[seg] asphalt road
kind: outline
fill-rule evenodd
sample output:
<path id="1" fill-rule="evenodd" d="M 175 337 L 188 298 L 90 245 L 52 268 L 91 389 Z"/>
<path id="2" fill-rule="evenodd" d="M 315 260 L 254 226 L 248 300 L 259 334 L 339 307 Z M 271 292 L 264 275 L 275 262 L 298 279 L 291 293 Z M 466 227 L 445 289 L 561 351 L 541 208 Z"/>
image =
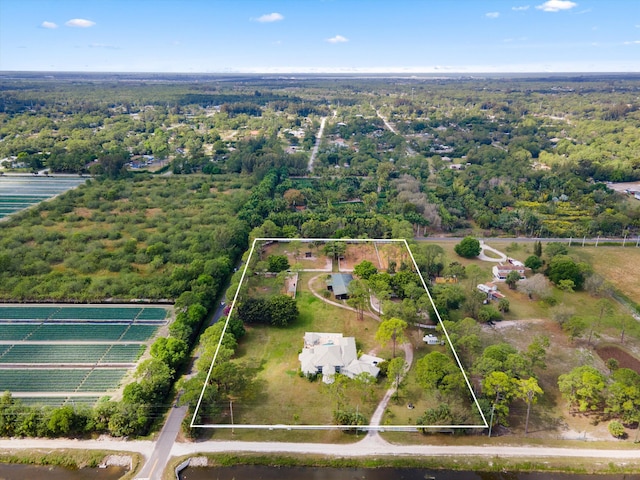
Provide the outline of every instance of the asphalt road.
<path id="1" fill-rule="evenodd" d="M 162 475 L 171 456 L 171 452 L 173 448 L 183 420 L 187 412 L 187 406 L 172 408 L 165 424 L 154 446 L 154 449 L 140 472 L 135 479 L 162 480 Z"/>
<path id="2" fill-rule="evenodd" d="M 503 241 L 529 243 L 539 241 L 543 243 L 553 242 L 570 243 L 574 246 L 579 246 L 584 242 L 589 244 L 604 243 L 610 242 L 631 244 L 635 245 L 637 242 L 640 246 L 640 236 L 637 237 L 627 237 L 626 240 L 622 237 L 577 238 L 547 237 L 548 238 L 526 237 L 478 237 L 478 239 L 486 242 L 497 241 Z M 459 242 L 465 237 L 443 236 L 417 236 L 413 239 L 417 241 L 444 242 Z"/>

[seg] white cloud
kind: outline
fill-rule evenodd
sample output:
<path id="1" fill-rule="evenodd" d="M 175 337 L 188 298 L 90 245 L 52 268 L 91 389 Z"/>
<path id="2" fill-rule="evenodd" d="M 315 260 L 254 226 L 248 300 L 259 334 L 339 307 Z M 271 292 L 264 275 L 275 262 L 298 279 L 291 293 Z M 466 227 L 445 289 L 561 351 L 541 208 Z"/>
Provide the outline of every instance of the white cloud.
<path id="1" fill-rule="evenodd" d="M 345 43 L 349 41 L 347 38 L 341 35 L 336 35 L 336 36 L 326 39 L 327 42 L 336 44 L 337 43 Z"/>
<path id="2" fill-rule="evenodd" d="M 549 0 L 544 3 L 540 5 L 536 6 L 536 8 L 542 10 L 546 12 L 557 12 L 565 10 L 569 10 L 577 6 L 578 4 L 574 2 L 567 0 Z"/>
<path id="3" fill-rule="evenodd" d="M 636 45 L 640 44 L 640 40 L 635 40 L 637 41 L 625 41 L 624 44 L 627 45 Z"/>
<path id="4" fill-rule="evenodd" d="M 265 14 L 255 19 L 254 20 L 261 23 L 269 23 L 273 22 L 282 21 L 285 17 L 281 14 L 276 12 L 272 12 L 274 13 Z"/>
<path id="5" fill-rule="evenodd" d="M 65 23 L 65 25 L 70 27 L 87 28 L 94 26 L 96 23 L 92 21 L 86 19 L 82 19 L 76 18 L 75 19 L 71 19 Z"/>
<path id="6" fill-rule="evenodd" d="M 499 17 L 500 15 L 500 13 L 498 12 L 489 12 L 484 15 L 488 18 L 494 19 Z"/>
<path id="7" fill-rule="evenodd" d="M 517 11 L 525 11 L 529 9 L 531 7 L 528 5 L 524 5 L 526 6 L 516 6 L 512 7 L 512 10 Z"/>
<path id="8" fill-rule="evenodd" d="M 58 28 L 58 25 L 56 23 L 47 21 L 43 21 L 41 25 L 42 28 L 50 29 L 54 29 Z"/>

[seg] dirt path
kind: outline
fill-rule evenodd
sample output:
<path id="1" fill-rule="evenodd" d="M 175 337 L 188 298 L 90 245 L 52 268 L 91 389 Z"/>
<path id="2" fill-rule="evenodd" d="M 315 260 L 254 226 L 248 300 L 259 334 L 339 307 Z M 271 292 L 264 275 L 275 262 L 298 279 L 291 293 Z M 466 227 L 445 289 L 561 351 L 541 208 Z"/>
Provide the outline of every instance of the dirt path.
<path id="1" fill-rule="evenodd" d="M 358 313 L 356 309 L 338 302 L 328 299 L 324 297 L 320 294 L 313 288 L 312 283 L 322 275 L 317 275 L 308 280 L 308 287 L 311 293 L 318 298 L 324 302 L 331 305 L 348 310 Z M 363 314 L 377 321 L 381 321 L 380 317 L 369 311 L 364 311 Z"/>
<path id="2" fill-rule="evenodd" d="M 380 437 L 367 437 L 359 442 L 352 444 L 283 443 L 277 442 L 240 442 L 210 441 L 188 444 L 184 443 L 175 444 L 172 455 L 191 455 L 201 452 L 219 452 L 242 451 L 265 453 L 280 453 L 284 452 L 293 453 L 327 455 L 341 457 L 359 457 L 379 455 L 417 456 L 421 455 L 438 456 L 469 456 L 528 457 L 535 458 L 546 457 L 598 459 L 604 460 L 625 459 L 631 459 L 640 460 L 640 450 L 609 450 L 590 448 L 566 448 L 533 446 L 529 447 L 514 447 L 493 444 L 478 446 L 462 445 L 458 446 L 430 445 L 400 445 L 390 444 Z"/>
<path id="3" fill-rule="evenodd" d="M 478 259 L 485 261 L 494 262 L 502 262 L 507 261 L 507 256 L 503 253 L 496 249 L 487 245 L 482 240 L 480 241 L 481 251 L 479 255 L 478 254 Z M 501 258 L 495 258 L 487 256 L 484 252 L 489 251 L 494 253 Z"/>

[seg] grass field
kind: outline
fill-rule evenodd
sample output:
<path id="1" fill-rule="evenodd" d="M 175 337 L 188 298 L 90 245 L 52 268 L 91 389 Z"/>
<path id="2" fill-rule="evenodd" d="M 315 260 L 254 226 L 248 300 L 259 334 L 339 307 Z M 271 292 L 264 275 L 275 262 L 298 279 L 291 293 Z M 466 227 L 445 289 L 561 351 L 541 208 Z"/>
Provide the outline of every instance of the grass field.
<path id="1" fill-rule="evenodd" d="M 376 347 L 374 337 L 378 322 L 367 317 L 362 321 L 358 320 L 354 312 L 332 306 L 313 296 L 308 287 L 308 281 L 315 275 L 304 273 L 300 276 L 297 302 L 300 313 L 298 320 L 294 325 L 278 329 L 272 327 L 254 326 L 249 328 L 238 349 L 238 357 L 252 368 L 259 369 L 257 378 L 262 388 L 257 398 L 249 404 L 234 403 L 234 422 L 248 424 L 333 424 L 332 414 L 337 404 L 329 388 L 319 380 L 312 382 L 298 375 L 300 364 L 298 357 L 303 345 L 303 337 L 306 331 L 339 332 L 347 336 L 355 336 L 359 351 L 368 352 Z M 372 401 L 361 401 L 359 407 L 364 414 L 371 415 L 376 403 Z M 350 393 L 355 407 L 362 394 L 354 389 Z M 316 281 L 316 289 L 324 289 L 323 277 Z M 231 420 L 223 418 L 223 424 Z"/>
<path id="2" fill-rule="evenodd" d="M 592 265 L 594 269 L 610 282 L 621 292 L 637 304 L 640 304 L 640 271 L 637 267 L 640 263 L 640 248 L 630 247 L 616 247 L 605 246 L 601 247 L 571 247 L 570 254 Z"/>

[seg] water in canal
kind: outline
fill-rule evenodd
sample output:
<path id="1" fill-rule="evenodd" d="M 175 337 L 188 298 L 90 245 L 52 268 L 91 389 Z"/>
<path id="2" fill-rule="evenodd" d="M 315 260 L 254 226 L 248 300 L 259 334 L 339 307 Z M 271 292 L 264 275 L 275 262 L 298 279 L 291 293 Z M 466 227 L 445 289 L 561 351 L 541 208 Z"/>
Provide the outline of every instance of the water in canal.
<path id="1" fill-rule="evenodd" d="M 26 465 L 16 464 L 0 464 L 0 480 L 38 480 L 42 479 L 51 480 L 117 480 L 124 476 L 128 469 L 120 467 L 94 468 L 85 468 L 76 470 L 72 470 L 60 467 Z"/>
<path id="2" fill-rule="evenodd" d="M 295 467 L 239 466 L 232 467 L 203 467 L 187 468 L 180 474 L 180 480 L 640 480 L 640 474 L 590 475 L 580 475 L 551 473 L 547 472 L 541 473 L 475 472 L 416 469 L 378 468 L 374 469 L 356 468 L 329 468 Z"/>

